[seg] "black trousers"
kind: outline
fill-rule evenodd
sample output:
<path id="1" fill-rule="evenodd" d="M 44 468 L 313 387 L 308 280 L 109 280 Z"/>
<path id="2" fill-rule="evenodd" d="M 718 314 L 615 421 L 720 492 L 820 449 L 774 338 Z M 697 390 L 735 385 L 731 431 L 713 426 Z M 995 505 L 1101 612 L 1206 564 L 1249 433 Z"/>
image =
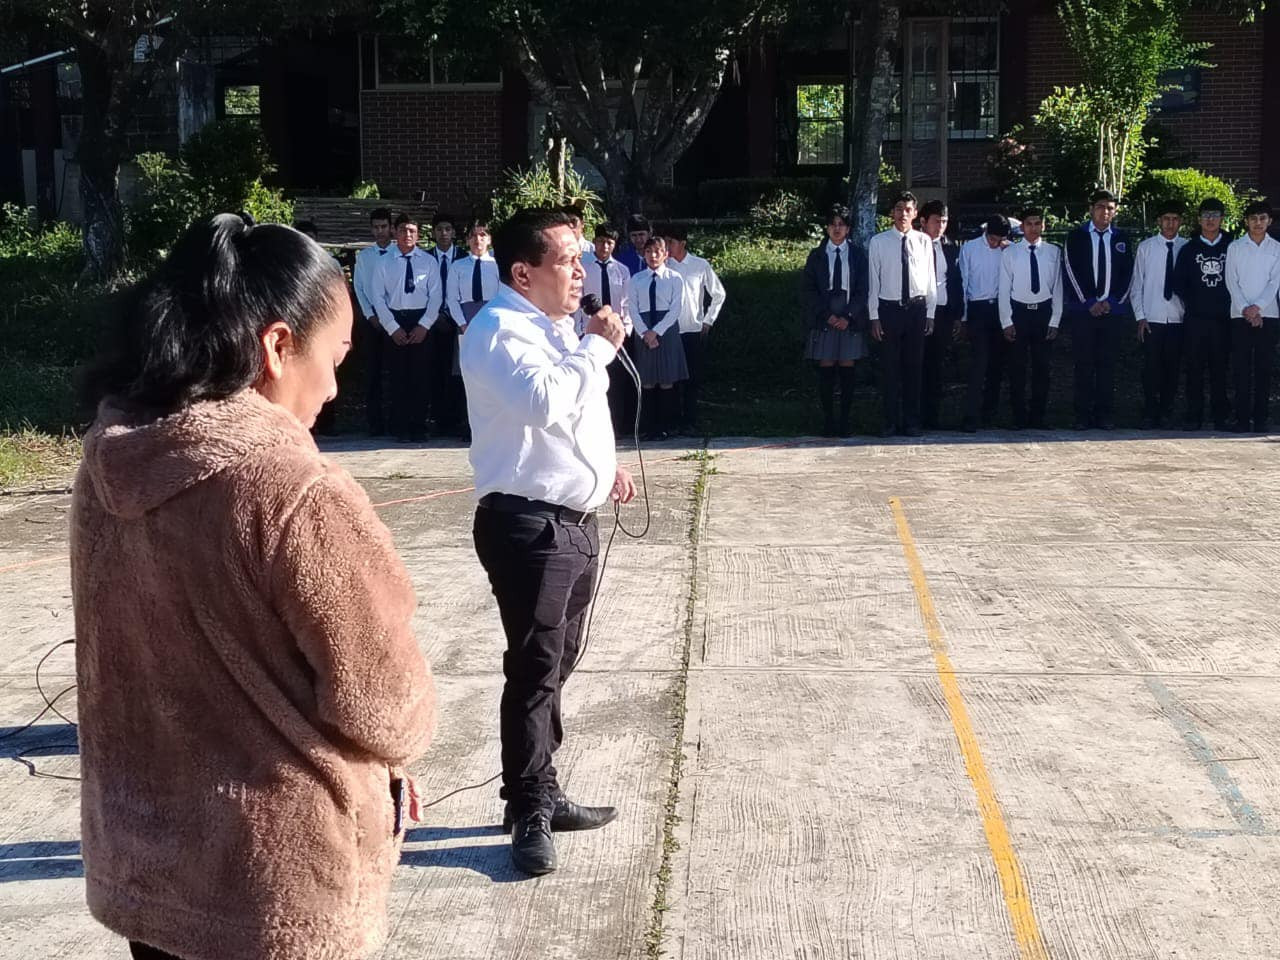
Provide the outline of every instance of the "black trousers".
<path id="1" fill-rule="evenodd" d="M 450 316 L 441 314 L 430 328 L 427 339 L 429 393 L 430 397 L 430 415 L 434 420 L 438 431 L 450 431 L 458 426 L 458 407 L 457 386 L 453 381 L 453 364 L 458 345 L 458 327 Z"/>
<path id="2" fill-rule="evenodd" d="M 946 380 L 946 365 L 953 341 L 955 326 L 958 321 L 957 315 L 949 306 L 937 308 L 933 333 L 925 338 L 923 350 L 922 375 L 922 424 L 927 430 L 940 426 L 941 402 Z"/>
<path id="3" fill-rule="evenodd" d="M 1231 321 L 1229 317 L 1212 317 L 1188 314 L 1184 321 L 1184 350 L 1186 357 L 1186 385 L 1187 419 L 1192 426 L 1198 426 L 1204 421 L 1204 372 L 1207 364 L 1209 370 L 1210 413 L 1215 426 L 1221 429 L 1226 426 L 1230 411 L 1227 387 L 1229 358 L 1231 350 Z"/>
<path id="4" fill-rule="evenodd" d="M 398 437 L 411 436 L 425 430 L 428 400 L 428 346 L 426 341 L 416 344 L 397 345 L 387 336 L 386 341 L 386 360 L 390 376 L 391 410 L 390 424 L 392 432 Z M 418 326 L 425 311 L 392 311 L 397 322 L 407 334 Z"/>
<path id="5" fill-rule="evenodd" d="M 636 430 L 635 418 L 636 412 L 637 387 L 620 359 L 616 358 L 607 366 L 610 382 L 607 396 L 616 439 L 625 440 L 634 437 Z M 620 351 L 626 351 L 629 357 L 633 355 L 632 338 L 627 337 Z"/>
<path id="6" fill-rule="evenodd" d="M 139 942 L 133 941 L 129 942 L 131 956 L 136 960 L 180 960 L 180 958 Z"/>
<path id="7" fill-rule="evenodd" d="M 1033 310 L 1015 301 L 1012 305 L 1012 316 L 1016 339 L 1007 346 L 1006 356 L 1008 367 L 1009 389 L 1014 425 L 1019 428 L 1028 425 L 1038 428 L 1045 426 L 1049 391 L 1052 347 L 1053 343 L 1048 337 L 1052 305 L 1048 302 L 1041 303 Z M 1028 359 L 1030 364 L 1031 393 L 1028 406 L 1026 386 Z"/>
<path id="8" fill-rule="evenodd" d="M 994 301 L 970 301 L 967 306 L 966 330 L 971 348 L 965 411 L 965 425 L 974 427 L 992 421 L 996 415 L 1005 362 L 1006 342 L 1000 322 L 998 304 Z"/>
<path id="9" fill-rule="evenodd" d="M 502 780 L 501 796 L 509 802 L 516 818 L 538 810 L 551 815 L 559 785 L 552 757 L 564 740 L 560 696 L 578 655 L 585 618 L 596 578 L 599 548 L 597 521 L 593 515 L 582 526 L 534 514 L 502 512 L 482 507 L 477 510 L 473 535 L 479 560 L 488 574 L 508 642 L 503 662 L 505 680 L 500 709 Z"/>
<path id="10" fill-rule="evenodd" d="M 881 371 L 885 427 L 903 430 L 918 429 L 921 424 L 921 386 L 927 307 L 922 298 L 904 306 L 895 301 L 880 300 L 879 317 L 883 335 L 881 346 Z"/>
<path id="11" fill-rule="evenodd" d="M 364 364 L 366 380 L 365 387 L 366 420 L 369 433 L 376 436 L 386 432 L 386 419 L 384 405 L 383 383 L 389 337 L 375 316 L 373 323 L 363 318 L 357 322 L 355 339 Z"/>
<path id="12" fill-rule="evenodd" d="M 1280 320 L 1265 317 L 1261 327 L 1254 327 L 1244 318 L 1232 318 L 1232 366 L 1235 390 L 1235 412 L 1237 424 L 1250 424 L 1257 430 L 1269 425 L 1269 407 L 1271 382 L 1277 342 L 1280 338 Z"/>
<path id="13" fill-rule="evenodd" d="M 1087 426 L 1109 425 L 1112 421 L 1114 401 L 1114 368 L 1122 330 L 1128 330 L 1127 316 L 1108 314 L 1094 317 L 1086 309 L 1073 312 L 1071 319 L 1074 377 L 1074 404 L 1076 421 Z"/>
<path id="14" fill-rule="evenodd" d="M 681 334 L 689 376 L 682 386 L 682 422 L 685 427 L 692 428 L 696 425 L 698 400 L 705 370 L 705 341 L 701 332 Z"/>
<path id="15" fill-rule="evenodd" d="M 1159 425 L 1167 424 L 1173 416 L 1174 406 L 1182 364 L 1184 344 L 1184 330 L 1182 324 L 1149 324 L 1144 340 L 1142 381 L 1143 385 L 1145 418 Z"/>

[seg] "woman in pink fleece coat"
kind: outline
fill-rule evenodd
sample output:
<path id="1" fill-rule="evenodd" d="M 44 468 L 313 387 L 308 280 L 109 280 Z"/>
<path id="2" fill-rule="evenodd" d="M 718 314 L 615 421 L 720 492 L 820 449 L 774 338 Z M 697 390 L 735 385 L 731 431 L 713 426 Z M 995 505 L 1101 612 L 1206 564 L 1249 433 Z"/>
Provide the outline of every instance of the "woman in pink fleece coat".
<path id="1" fill-rule="evenodd" d="M 336 395 L 335 371 L 350 347 L 352 312 L 340 269 L 318 244 L 284 226 L 250 224 L 225 214 L 191 229 L 156 272 L 131 293 L 117 327 L 118 343 L 88 383 L 101 402 L 74 491 L 71 537 L 82 770 L 82 844 L 90 912 L 129 941 L 135 957 L 192 960 L 355 960 L 375 948 L 385 936 L 387 894 L 400 843 L 392 784 L 398 769 L 424 752 L 434 725 L 434 684 L 409 626 L 415 602 L 409 579 L 367 497 L 346 472 L 319 454 L 308 431 L 322 405 Z"/>

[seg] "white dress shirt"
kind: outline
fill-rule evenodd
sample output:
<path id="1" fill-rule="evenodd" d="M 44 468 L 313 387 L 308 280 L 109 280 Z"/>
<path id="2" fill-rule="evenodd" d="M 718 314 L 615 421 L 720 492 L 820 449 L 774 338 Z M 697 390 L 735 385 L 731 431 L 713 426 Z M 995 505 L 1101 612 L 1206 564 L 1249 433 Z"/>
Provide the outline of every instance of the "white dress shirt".
<path id="1" fill-rule="evenodd" d="M 936 306 L 948 306 L 947 280 L 949 272 L 949 268 L 942 237 L 932 239 L 936 285 Z"/>
<path id="2" fill-rule="evenodd" d="M 595 256 L 595 246 L 593 241 L 584 236 L 579 241 L 582 258 L 585 261 Z"/>
<path id="3" fill-rule="evenodd" d="M 497 492 L 541 500 L 578 510 L 593 510 L 607 501 L 614 483 L 616 468 L 615 443 L 607 397 L 609 378 L 606 368 L 617 352 L 605 338 L 592 334 L 579 339 L 568 316 L 554 321 L 508 285 L 502 283 L 496 296 L 475 316 L 460 343 L 460 365 L 465 384 L 472 439 L 469 456 L 474 473 L 476 498 Z"/>
<path id="4" fill-rule="evenodd" d="M 1177 324 L 1183 321 L 1185 310 L 1181 299 L 1174 293 L 1168 301 L 1164 297 L 1169 249 L 1172 244 L 1173 264 L 1187 240 L 1180 236 L 1168 241 L 1161 233 L 1141 241 L 1136 250 L 1130 297 L 1136 320 L 1160 324 Z"/>
<path id="5" fill-rule="evenodd" d="M 840 288 L 844 290 L 846 294 L 850 291 L 849 272 L 849 264 L 850 244 L 848 239 L 839 245 L 835 245 L 828 239 L 824 246 L 827 262 L 827 280 L 829 289 L 834 270 L 836 250 L 840 251 L 841 263 Z"/>
<path id="6" fill-rule="evenodd" d="M 446 309 L 455 322 L 461 326 L 468 323 L 462 304 L 472 302 L 473 280 L 476 258 L 469 253 L 467 256 L 450 264 L 448 278 L 448 289 L 445 302 Z M 491 300 L 496 294 L 499 284 L 498 267 L 492 253 L 487 252 L 480 260 L 482 296 L 483 301 Z"/>
<path id="7" fill-rule="evenodd" d="M 1089 233 L 1091 240 L 1091 262 L 1096 281 L 1096 277 L 1099 243 L 1104 244 L 1104 256 L 1106 272 L 1106 283 L 1097 294 L 1097 301 L 1105 300 L 1110 296 L 1111 284 L 1113 275 L 1112 260 L 1111 228 L 1109 227 L 1100 234 L 1095 225 L 1090 221 L 1089 228 Z"/>
<path id="8" fill-rule="evenodd" d="M 711 265 L 706 259 L 686 252 L 683 262 L 670 257 L 666 265 L 681 276 L 686 286 L 686 304 L 678 324 L 682 333 L 698 333 L 704 327 L 712 327 L 726 300 L 726 291 Z M 703 311 L 706 295 L 710 295 L 710 304 Z"/>
<path id="9" fill-rule="evenodd" d="M 361 312 L 361 318 L 375 317 L 376 313 L 376 304 L 381 295 L 379 285 L 380 269 L 385 259 L 399 250 L 392 241 L 385 247 L 380 247 L 376 244 L 371 244 L 360 250 L 356 257 L 353 273 L 353 285 Z"/>
<path id="10" fill-rule="evenodd" d="M 664 263 L 656 273 L 647 267 L 631 278 L 631 295 L 628 302 L 634 331 L 642 336 L 651 329 L 660 337 L 677 325 L 686 308 L 687 289 L 681 275 Z M 643 315 L 650 310 L 650 291 L 655 275 L 657 281 L 655 295 L 656 310 L 663 317 L 650 327 Z"/>
<path id="11" fill-rule="evenodd" d="M 937 281 L 933 266 L 932 241 L 928 235 L 913 229 L 904 234 L 892 227 L 872 237 L 868 247 L 869 274 L 868 279 L 868 306 L 870 319 L 879 320 L 880 299 L 897 302 L 901 295 L 901 261 L 904 236 L 908 254 L 908 292 L 910 297 L 925 297 L 927 318 L 934 319 L 937 296 Z"/>
<path id="12" fill-rule="evenodd" d="M 632 321 L 628 305 L 632 294 L 631 275 L 628 268 L 610 256 L 603 266 L 609 276 L 610 308 L 622 319 L 625 332 L 629 337 L 633 331 Z M 583 285 L 583 294 L 593 294 L 604 301 L 602 290 L 603 285 L 601 263 L 596 256 L 593 246 L 590 256 L 583 259 L 585 275 Z M 580 309 L 575 315 L 577 323 L 576 328 L 580 336 L 584 333 L 586 319 Z"/>
<path id="13" fill-rule="evenodd" d="M 1265 318 L 1280 318 L 1280 306 L 1277 301 L 1280 291 L 1280 242 L 1267 234 L 1259 245 L 1246 234 L 1232 242 L 1228 248 L 1226 262 L 1226 280 L 1231 299 L 1232 317 L 1242 317 L 1244 309 L 1249 306 L 1258 306 Z"/>
<path id="14" fill-rule="evenodd" d="M 1000 270 L 1004 247 L 991 247 L 985 234 L 967 241 L 962 245 L 959 256 L 959 267 L 962 276 L 965 299 L 965 319 L 968 319 L 968 302 L 973 301 L 996 301 L 999 296 Z"/>
<path id="15" fill-rule="evenodd" d="M 389 335 L 401 328 L 390 311 L 397 310 L 426 310 L 419 324 L 429 329 L 437 318 L 443 304 L 444 296 L 440 281 L 438 262 L 431 254 L 417 247 L 408 255 L 402 253 L 398 246 L 392 246 L 381 259 L 377 297 L 374 301 L 375 310 L 380 322 Z M 411 292 L 405 292 L 406 257 L 411 258 L 415 289 Z"/>
<path id="16" fill-rule="evenodd" d="M 1062 249 L 1055 244 L 1040 240 L 1034 245 L 1027 242 L 1014 243 L 1002 249 L 999 291 L 999 308 L 1002 327 L 1006 329 L 1013 326 L 1012 307 L 1013 302 L 1025 304 L 1050 304 L 1049 328 L 1059 328 L 1063 309 Z M 1031 291 L 1031 251 L 1034 246 L 1039 280 L 1039 292 Z"/>

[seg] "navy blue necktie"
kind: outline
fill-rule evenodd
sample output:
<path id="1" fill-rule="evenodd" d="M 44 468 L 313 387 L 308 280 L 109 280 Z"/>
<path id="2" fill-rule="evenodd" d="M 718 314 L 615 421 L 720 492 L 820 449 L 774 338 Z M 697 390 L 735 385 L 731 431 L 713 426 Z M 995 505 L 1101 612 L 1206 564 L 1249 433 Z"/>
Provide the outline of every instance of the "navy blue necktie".
<path id="1" fill-rule="evenodd" d="M 656 295 L 657 275 L 655 272 L 652 276 L 651 283 L 649 290 L 649 306 L 652 319 L 650 321 L 651 324 L 656 323 L 657 306 L 656 303 Z"/>
<path id="2" fill-rule="evenodd" d="M 440 262 L 440 277 L 442 289 L 447 291 L 448 265 L 449 257 L 448 253 L 439 252 Z"/>
<path id="3" fill-rule="evenodd" d="M 1037 244 L 1029 244 L 1028 249 L 1030 261 L 1030 289 L 1032 294 L 1037 294 L 1040 292 L 1041 284 L 1039 267 L 1036 253 L 1037 249 Z"/>
<path id="4" fill-rule="evenodd" d="M 905 306 L 910 299 L 909 272 L 910 265 L 908 247 L 908 234 L 904 233 L 902 238 L 901 253 L 901 295 L 900 300 L 901 304 Z"/>
<path id="5" fill-rule="evenodd" d="M 404 283 L 404 293 L 409 294 L 414 292 L 416 287 L 413 269 L 411 254 L 402 255 L 406 261 Z"/>
<path id="6" fill-rule="evenodd" d="M 474 264 L 471 284 L 472 290 L 471 300 L 475 301 L 481 301 L 484 299 L 481 269 L 481 260 L 476 258 Z"/>
<path id="7" fill-rule="evenodd" d="M 1174 252 L 1174 241 L 1167 241 L 1167 248 L 1165 262 L 1165 270 L 1163 290 L 1163 298 L 1167 301 L 1171 301 L 1173 294 Z"/>
<path id="8" fill-rule="evenodd" d="M 1098 250 L 1095 274 L 1095 299 L 1102 299 L 1104 291 L 1107 285 L 1106 252 L 1107 237 L 1104 231 L 1094 229 L 1098 236 Z"/>
<path id="9" fill-rule="evenodd" d="M 611 306 L 611 286 L 607 262 L 597 260 L 597 263 L 600 268 L 601 280 L 601 292 L 600 299 L 603 306 Z"/>
<path id="10" fill-rule="evenodd" d="M 843 279 L 843 270 L 841 256 L 841 247 L 836 247 L 831 277 L 830 290 L 833 292 L 842 291 L 844 286 Z"/>

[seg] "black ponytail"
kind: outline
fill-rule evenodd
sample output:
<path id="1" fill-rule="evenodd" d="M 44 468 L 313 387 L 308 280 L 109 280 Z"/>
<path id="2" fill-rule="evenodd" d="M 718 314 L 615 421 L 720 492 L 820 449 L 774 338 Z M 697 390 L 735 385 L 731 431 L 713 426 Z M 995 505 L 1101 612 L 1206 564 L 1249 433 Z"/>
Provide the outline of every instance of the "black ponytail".
<path id="1" fill-rule="evenodd" d="M 223 214 L 190 227 L 155 271 L 125 294 L 109 331 L 110 347 L 84 378 L 83 398 L 94 408 L 103 397 L 112 396 L 158 413 L 171 412 L 199 400 L 225 398 L 253 384 L 261 374 L 263 360 L 259 336 L 271 322 L 285 321 L 303 348 L 319 319 L 345 298 L 341 268 L 317 243 L 289 227 L 272 224 L 256 225 L 238 215 Z"/>

